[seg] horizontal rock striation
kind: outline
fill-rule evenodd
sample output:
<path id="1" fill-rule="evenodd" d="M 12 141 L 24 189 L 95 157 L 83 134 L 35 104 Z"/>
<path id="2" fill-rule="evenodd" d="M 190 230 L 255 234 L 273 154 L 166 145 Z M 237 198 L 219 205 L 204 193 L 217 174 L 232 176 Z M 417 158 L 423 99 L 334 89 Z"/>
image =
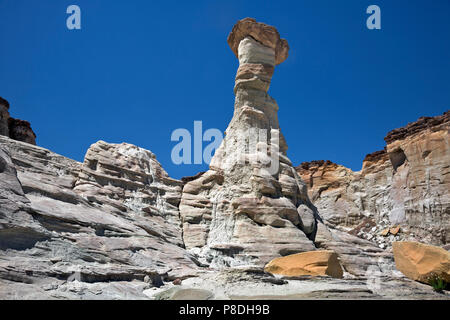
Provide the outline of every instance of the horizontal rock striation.
<path id="1" fill-rule="evenodd" d="M 130 294 L 129 298 L 146 298 L 142 293 L 145 288 L 162 285 L 162 281 L 188 277 L 196 274 L 197 266 L 188 253 L 184 250 L 177 206 L 181 196 L 181 181 L 170 179 L 151 152 L 128 144 L 113 145 L 100 141 L 88 150 L 84 163 L 79 163 L 56 154 L 48 150 L 4 137 L 0 138 L 0 297 L 11 296 L 21 288 L 27 288 L 24 298 L 76 298 L 80 296 L 113 299 L 117 294 L 124 299 L 124 290 Z M 42 286 L 49 289 L 42 292 Z"/>
<path id="2" fill-rule="evenodd" d="M 235 104 L 233 117 L 226 131 L 226 136 L 210 163 L 210 170 L 194 179 L 186 180 L 179 208 L 183 225 L 183 236 L 186 248 L 197 255 L 204 263 L 214 267 L 222 267 L 254 264 L 262 266 L 275 257 L 315 249 L 312 240 L 315 232 L 316 214 L 307 197 L 305 187 L 286 155 L 287 146 L 281 134 L 277 116 L 278 106 L 275 100 L 267 94 L 275 65 L 287 58 L 289 48 L 286 41 L 281 39 L 275 28 L 247 18 L 237 23 L 228 38 L 228 43 L 239 59 L 239 66 L 235 80 Z"/>
<path id="3" fill-rule="evenodd" d="M 403 140 L 411 136 L 430 130 L 432 131 L 439 130 L 444 127 L 448 128 L 448 124 L 450 120 L 450 111 L 446 111 L 443 115 L 432 117 L 421 117 L 415 122 L 409 123 L 407 126 L 390 131 L 384 139 L 388 145 L 398 140 Z"/>
<path id="4" fill-rule="evenodd" d="M 328 161 L 305 162 L 295 169 L 287 156 L 287 145 L 280 131 L 277 115 L 278 105 L 268 93 L 275 66 L 287 59 L 289 46 L 275 28 L 247 18 L 237 23 L 228 37 L 228 43 L 240 61 L 233 88 L 236 97 L 233 117 L 227 129 L 225 138 L 211 161 L 209 170 L 180 180 L 170 178 L 152 152 L 127 143 L 113 144 L 100 141 L 91 145 L 82 164 L 34 145 L 35 136 L 28 122 L 12 119 L 9 115 L 9 103 L 0 97 L 0 299 L 327 299 L 394 299 L 448 299 L 448 294 L 433 293 L 429 286 L 406 278 L 395 266 L 411 278 L 422 280 L 419 275 L 429 275 L 429 266 L 445 275 L 448 259 L 447 251 L 439 248 L 440 263 L 428 263 L 436 252 L 422 252 L 419 245 L 409 246 L 401 241 L 395 246 L 407 246 L 395 260 L 390 247 L 384 249 L 390 241 L 407 238 L 442 244 L 448 241 L 449 187 L 448 112 L 441 117 L 425 118 L 388 134 L 386 149 L 367 156 L 359 173 Z M 276 277 L 264 271 L 264 265 L 275 258 L 269 271 L 280 275 Z"/>
<path id="5" fill-rule="evenodd" d="M 362 170 L 357 172 L 328 161 L 317 161 L 301 164 L 296 170 L 308 185 L 309 196 L 327 224 L 376 242 L 383 248 L 389 245 L 392 241 L 405 239 L 416 240 L 437 245 L 446 245 L 449 241 L 450 219 L 450 176 L 449 119 L 450 111 L 440 116 L 420 118 L 417 122 L 411 123 L 405 127 L 391 131 L 385 138 L 387 145 L 385 149 L 368 155 L 364 158 Z M 395 232 L 389 232 L 394 226 L 399 230 Z"/>
<path id="6" fill-rule="evenodd" d="M 77 180 L 75 183 L 74 192 L 78 193 L 93 203 L 97 203 L 111 208 L 119 214 L 126 212 L 130 214 L 139 213 L 138 217 L 150 217 L 154 220 L 158 220 L 165 225 L 161 230 L 161 235 L 166 234 L 167 239 L 173 239 L 175 244 L 182 246 L 180 222 L 178 209 L 183 184 L 180 180 L 171 179 L 156 159 L 155 155 L 149 151 L 126 143 L 118 144 L 110 144 L 100 141 L 91 146 L 87 152 Z"/>

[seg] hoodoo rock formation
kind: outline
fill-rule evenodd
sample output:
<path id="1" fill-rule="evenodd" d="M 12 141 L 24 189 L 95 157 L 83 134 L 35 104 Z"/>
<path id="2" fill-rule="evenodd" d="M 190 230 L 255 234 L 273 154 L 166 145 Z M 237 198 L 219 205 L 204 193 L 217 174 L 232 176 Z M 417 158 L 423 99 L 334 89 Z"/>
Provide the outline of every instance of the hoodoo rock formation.
<path id="1" fill-rule="evenodd" d="M 309 196 L 327 225 L 336 227 L 377 243 L 383 248 L 396 240 L 412 240 L 438 245 L 446 245 L 450 240 L 450 147 L 449 142 L 450 110 L 440 116 L 420 118 L 417 122 L 411 123 L 405 127 L 389 132 L 385 139 L 387 145 L 385 149 L 366 156 L 361 171 L 357 172 L 328 161 L 316 161 L 304 163 L 297 167 L 297 171 L 308 186 Z"/>
<path id="2" fill-rule="evenodd" d="M 289 46 L 274 27 L 247 18 L 237 22 L 228 38 L 228 43 L 239 60 L 234 89 L 235 97 L 234 113 L 221 145 L 214 155 L 208 171 L 180 180 L 170 178 L 152 152 L 127 143 L 115 144 L 99 141 L 89 146 L 82 164 L 35 145 L 35 136 L 28 122 L 9 118 L 9 102 L 0 98 L 0 299 L 283 299 L 434 298 L 449 299 L 448 293 L 434 293 L 428 285 L 414 281 L 433 271 L 448 277 L 448 252 L 441 248 L 437 249 L 399 242 L 395 245 L 396 261 L 388 244 L 391 240 L 414 238 L 422 242 L 444 245 L 448 243 L 449 213 L 449 112 L 437 118 L 422 118 L 417 122 L 391 132 L 386 139 L 386 150 L 367 156 L 361 172 L 354 172 L 344 167 L 325 161 L 304 163 L 295 170 L 287 155 L 287 145 L 280 131 L 277 115 L 278 105 L 268 92 L 275 67 L 288 57 Z M 435 255 L 440 257 L 438 263 L 429 262 Z"/>
<path id="3" fill-rule="evenodd" d="M 286 154 L 287 146 L 281 134 L 277 116 L 278 106 L 275 100 L 267 94 L 275 65 L 284 61 L 287 57 L 289 48 L 286 40 L 281 39 L 275 28 L 248 18 L 237 22 L 228 38 L 228 43 L 239 60 L 239 67 L 237 72 L 234 91 L 236 96 L 233 117 L 227 129 L 225 138 L 211 161 L 209 170 L 198 178 L 188 182 L 184 187 L 180 205 L 180 212 L 183 225 L 183 235 L 186 248 L 197 255 L 203 262 L 212 266 L 263 265 L 275 257 L 300 252 L 314 250 L 315 212 L 308 199 L 305 186 L 296 172 Z M 257 141 L 250 141 L 262 131 Z"/>

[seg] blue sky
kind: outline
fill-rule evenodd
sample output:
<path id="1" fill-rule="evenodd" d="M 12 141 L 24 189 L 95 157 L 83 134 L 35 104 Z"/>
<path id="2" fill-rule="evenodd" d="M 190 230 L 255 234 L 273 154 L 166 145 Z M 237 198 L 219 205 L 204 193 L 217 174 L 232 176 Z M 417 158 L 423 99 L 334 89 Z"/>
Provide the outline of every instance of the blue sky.
<path id="1" fill-rule="evenodd" d="M 203 120 L 203 129 L 216 128 L 224 131 L 232 117 L 234 100 L 233 89 L 238 62 L 225 41 L 235 21 L 249 16 L 277 27 L 281 35 L 288 40 L 291 49 L 289 58 L 276 68 L 270 92 L 280 106 L 279 116 L 280 124 L 289 146 L 288 155 L 295 165 L 308 160 L 328 159 L 356 170 L 360 169 L 365 154 L 384 148 L 383 139 L 387 132 L 424 116 L 439 115 L 450 108 L 450 0 L 418 1 L 309 0 L 305 1 L 211 1 L 39 0 L 0 0 L 0 95 L 11 102 L 10 116 L 30 121 L 37 136 L 37 144 L 71 158 L 82 161 L 89 146 L 98 140 L 117 143 L 128 142 L 153 151 L 170 175 L 177 178 L 190 175 L 206 169 L 207 165 L 174 165 L 170 156 L 175 143 L 170 141 L 171 132 L 179 127 L 193 131 L 194 120 Z M 82 30 L 71 31 L 66 28 L 66 8 L 72 4 L 79 5 L 82 13 Z M 366 29 L 366 8 L 373 3 L 381 8 L 382 30 Z"/>

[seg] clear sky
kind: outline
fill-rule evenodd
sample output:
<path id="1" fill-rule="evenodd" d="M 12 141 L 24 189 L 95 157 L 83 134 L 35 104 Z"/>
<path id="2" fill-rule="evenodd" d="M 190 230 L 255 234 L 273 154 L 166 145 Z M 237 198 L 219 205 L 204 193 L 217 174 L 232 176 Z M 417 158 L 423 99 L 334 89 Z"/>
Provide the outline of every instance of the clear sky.
<path id="1" fill-rule="evenodd" d="M 414 121 L 421 116 L 434 116 L 450 109 L 450 1 L 363 0 L 227 1 L 70 0 L 0 0 L 0 95 L 9 101 L 11 116 L 30 121 L 37 136 L 37 144 L 68 157 L 82 161 L 89 146 L 98 140 L 117 143 L 128 142 L 153 151 L 171 177 L 189 176 L 206 169 L 207 165 L 174 165 L 171 160 L 171 150 L 177 143 L 170 141 L 172 130 L 185 128 L 192 132 L 195 120 L 203 120 L 203 129 L 216 128 L 224 131 L 232 117 L 234 100 L 233 89 L 238 62 L 225 40 L 236 21 L 248 16 L 277 27 L 282 37 L 287 39 L 291 48 L 289 58 L 276 68 L 269 94 L 276 99 L 280 107 L 279 121 L 289 147 L 288 154 L 295 166 L 304 161 L 328 159 L 356 170 L 360 170 L 364 156 L 385 146 L 383 138 L 388 131 Z M 66 8 L 74 3 L 81 8 L 81 30 L 68 30 L 66 26 Z M 366 26 L 366 8 L 373 3 L 381 8 L 381 30 L 368 30 Z"/>

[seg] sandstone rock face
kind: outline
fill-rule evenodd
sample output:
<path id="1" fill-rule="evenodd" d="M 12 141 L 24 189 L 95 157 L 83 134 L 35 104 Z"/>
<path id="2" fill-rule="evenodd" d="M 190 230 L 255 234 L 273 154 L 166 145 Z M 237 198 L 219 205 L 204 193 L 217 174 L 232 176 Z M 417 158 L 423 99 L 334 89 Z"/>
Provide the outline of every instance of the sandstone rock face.
<path id="1" fill-rule="evenodd" d="M 0 97 L 0 135 L 9 136 L 8 120 L 9 118 L 9 102 L 4 99 Z"/>
<path id="2" fill-rule="evenodd" d="M 356 172 L 328 161 L 316 161 L 301 164 L 296 170 L 308 185 L 309 196 L 327 225 L 341 229 L 375 242 L 383 248 L 387 246 L 393 241 L 411 239 L 437 245 L 444 245 L 449 242 L 450 218 L 450 155 L 449 138 L 450 112 L 446 112 L 444 115 L 432 118 L 423 118 L 403 128 L 390 132 L 385 139 L 387 143 L 386 149 L 369 155 L 364 159 L 362 171 Z M 381 235 L 383 230 L 388 231 Z"/>
<path id="3" fill-rule="evenodd" d="M 337 253 L 342 266 L 345 272 L 344 276 L 347 278 L 362 277 L 377 278 L 382 275 L 385 277 L 395 277 L 395 266 L 393 257 L 391 252 L 380 248 L 379 246 L 372 242 L 334 228 L 325 226 L 322 222 L 318 222 L 315 245 L 322 250 L 331 250 Z"/>
<path id="4" fill-rule="evenodd" d="M 6 249 L 23 250 L 32 246 L 38 241 L 44 241 L 50 237 L 50 233 L 41 226 L 37 224 L 30 213 L 30 202 L 25 196 L 20 182 L 17 177 L 17 173 L 11 158 L 10 151 L 5 145 L 1 144 L 0 147 L 0 248 L 1 256 L 6 253 Z M 3 137 L 0 137 L 1 141 L 3 141 Z"/>
<path id="5" fill-rule="evenodd" d="M 135 299 L 146 298 L 142 292 L 147 288 L 161 285 L 163 280 L 182 279 L 196 274 L 197 266 L 183 247 L 177 205 L 181 196 L 181 182 L 169 178 L 151 152 L 128 144 L 115 145 L 99 142 L 91 146 L 83 164 L 55 154 L 45 149 L 4 137 L 0 138 L 0 297 L 13 297 L 23 291 L 23 298 L 77 298 L 81 297 L 111 299 L 117 297 Z"/>
<path id="6" fill-rule="evenodd" d="M 9 118 L 8 121 L 9 132 L 9 136 L 10 138 L 15 140 L 25 142 L 34 145 L 36 145 L 36 135 L 32 129 L 30 123 L 27 121 L 11 118 Z"/>
<path id="7" fill-rule="evenodd" d="M 210 163 L 210 170 L 187 182 L 184 188 L 179 208 L 183 224 L 183 235 L 186 248 L 197 255 L 205 263 L 213 267 L 231 266 L 255 264 L 262 266 L 275 257 L 315 249 L 313 242 L 317 212 L 308 200 L 305 185 L 301 180 L 286 155 L 287 146 L 280 132 L 277 114 L 278 107 L 274 99 L 267 94 L 275 65 L 283 61 L 287 56 L 288 47 L 286 40 L 281 40 L 275 28 L 256 22 L 251 19 L 244 19 L 235 26 L 228 39 L 231 48 L 238 56 L 240 65 L 236 77 L 234 92 L 236 97 L 233 117 L 226 131 L 226 136 Z"/>
<path id="8" fill-rule="evenodd" d="M 438 276 L 448 283 L 450 283 L 450 252 L 442 248 L 415 242 L 408 242 L 393 242 L 393 252 L 397 269 L 409 278 L 420 282 L 429 283 L 430 277 L 434 276 Z"/>
<path id="9" fill-rule="evenodd" d="M 306 275 L 319 276 L 319 275 L 326 276 L 330 276 L 336 278 L 343 278 L 343 272 L 336 253 L 332 251 L 316 250 L 318 251 L 305 252 L 278 258 L 271 260 L 265 267 L 264 271 L 274 274 L 289 276 L 302 276 Z"/>
<path id="10" fill-rule="evenodd" d="M 430 241 L 441 241 L 448 224 L 448 150 L 441 146 L 448 143 L 448 115 L 438 118 L 422 118 L 418 123 L 390 133 L 387 150 L 367 156 L 362 171 L 357 173 L 329 162 L 304 163 L 298 170 L 310 186 L 310 194 L 322 212 L 324 220 L 309 199 L 305 184 L 286 155 L 287 146 L 279 127 L 276 101 L 267 94 L 275 66 L 287 58 L 289 47 L 274 28 L 247 18 L 237 23 L 227 40 L 239 59 L 234 91 L 236 96 L 234 114 L 223 141 L 211 162 L 209 170 L 179 181 L 170 178 L 150 151 L 126 143 L 112 144 L 101 141 L 91 145 L 82 164 L 35 145 L 29 124 L 10 119 L 7 102 L 0 99 L 0 191 L 0 299 L 325 299 L 391 298 L 410 299 L 449 299 L 448 293 L 436 294 L 426 285 L 409 279 L 396 270 L 391 248 L 369 239 L 382 231 L 389 241 L 414 234 Z M 410 257 L 439 260 L 439 266 L 427 261 L 436 270 L 448 270 L 445 256 L 413 247 L 400 268 L 413 261 L 418 266 L 421 262 Z M 286 275 L 274 276 L 263 271 L 264 265 L 275 258 L 268 270 L 278 265 Z M 416 226 L 409 217 L 414 214 L 423 220 Z M 426 274 L 428 269 L 413 267 L 414 272 Z M 314 275 L 329 275 L 340 278 L 318 277 Z"/>
<path id="11" fill-rule="evenodd" d="M 31 127 L 30 123 L 27 121 L 11 118 L 9 114 L 9 103 L 4 99 L 0 97 L 0 135 L 6 136 L 18 141 L 22 141 L 31 144 L 36 145 L 36 136 Z"/>
<path id="12" fill-rule="evenodd" d="M 82 166 L 73 190 L 91 202 L 107 206 L 118 212 L 131 214 L 133 219 L 139 220 L 141 218 L 149 217 L 154 221 L 159 221 L 161 225 L 160 235 L 182 247 L 181 231 L 178 207 L 181 197 L 183 182 L 170 178 L 156 159 L 155 155 L 149 151 L 126 143 L 118 144 L 110 144 L 100 141 L 91 146 L 87 152 Z"/>

